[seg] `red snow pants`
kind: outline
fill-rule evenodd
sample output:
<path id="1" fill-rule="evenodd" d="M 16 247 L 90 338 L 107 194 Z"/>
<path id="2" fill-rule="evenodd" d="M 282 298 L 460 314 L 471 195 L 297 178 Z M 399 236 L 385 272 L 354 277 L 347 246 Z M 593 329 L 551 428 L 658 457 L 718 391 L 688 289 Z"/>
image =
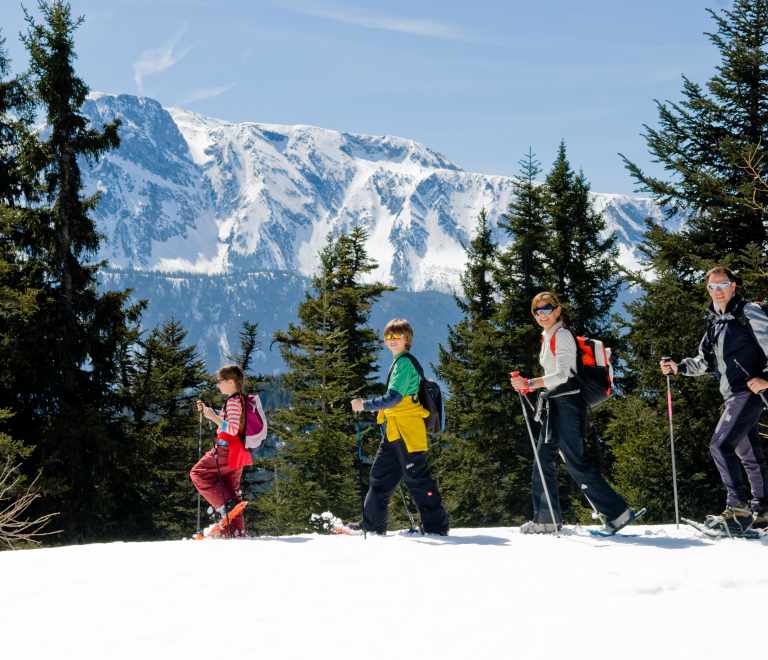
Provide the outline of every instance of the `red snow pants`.
<path id="1" fill-rule="evenodd" d="M 216 509 L 222 505 L 222 484 L 226 501 L 233 499 L 240 501 L 242 497 L 239 491 L 243 468 L 229 469 L 227 463 L 229 447 L 218 445 L 217 449 L 219 469 L 221 476 L 221 484 L 220 486 L 216 462 L 213 449 L 206 453 L 191 470 L 190 475 L 192 482 L 203 497 Z M 243 514 L 232 520 L 232 532 L 237 535 L 245 535 Z"/>

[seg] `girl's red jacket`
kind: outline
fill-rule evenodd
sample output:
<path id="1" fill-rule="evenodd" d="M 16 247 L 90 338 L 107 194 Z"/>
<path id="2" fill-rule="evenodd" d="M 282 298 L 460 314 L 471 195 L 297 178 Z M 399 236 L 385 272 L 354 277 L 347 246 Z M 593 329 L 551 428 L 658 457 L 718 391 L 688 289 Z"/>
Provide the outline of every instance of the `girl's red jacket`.
<path id="1" fill-rule="evenodd" d="M 224 430 L 219 430 L 217 435 L 217 439 L 228 443 L 229 449 L 227 466 L 230 470 L 253 464 L 250 453 L 244 446 L 240 434 L 245 434 L 246 423 L 245 414 L 245 403 L 242 395 L 234 395 L 228 399 L 223 414 L 224 419 L 229 423 L 224 425 L 223 429 L 231 427 L 238 433 L 232 434 Z"/>

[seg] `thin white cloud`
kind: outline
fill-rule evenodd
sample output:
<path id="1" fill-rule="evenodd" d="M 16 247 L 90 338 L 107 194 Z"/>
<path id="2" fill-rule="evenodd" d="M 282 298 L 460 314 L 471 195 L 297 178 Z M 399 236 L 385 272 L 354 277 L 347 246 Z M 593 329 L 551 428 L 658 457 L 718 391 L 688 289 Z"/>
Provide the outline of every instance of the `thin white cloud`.
<path id="1" fill-rule="evenodd" d="M 145 77 L 151 74 L 164 71 L 182 59 L 194 46 L 190 46 L 174 53 L 174 49 L 187 28 L 186 22 L 182 28 L 174 37 L 158 48 L 149 50 L 142 52 L 137 62 L 133 66 L 135 73 L 134 79 L 141 90 L 142 82 Z"/>
<path id="2" fill-rule="evenodd" d="M 268 0 L 287 9 L 307 15 L 315 16 L 370 28 L 401 32 L 445 39 L 466 41 L 473 40 L 470 34 L 461 28 L 437 21 L 396 16 L 375 10 L 365 9 L 338 4 L 319 3 L 312 0 Z"/>
<path id="3" fill-rule="evenodd" d="M 191 90 L 175 102 L 175 105 L 179 106 L 191 103 L 197 101 L 216 96 L 232 88 L 236 84 L 234 83 L 227 86 L 204 89 L 199 88 Z"/>

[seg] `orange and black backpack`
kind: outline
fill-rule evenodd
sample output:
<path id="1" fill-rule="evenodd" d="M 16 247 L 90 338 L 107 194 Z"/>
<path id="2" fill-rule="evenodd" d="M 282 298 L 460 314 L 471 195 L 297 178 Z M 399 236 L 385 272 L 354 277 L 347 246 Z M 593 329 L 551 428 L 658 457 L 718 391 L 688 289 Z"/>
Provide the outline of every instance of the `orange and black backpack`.
<path id="1" fill-rule="evenodd" d="M 565 329 L 572 334 L 577 343 L 577 371 L 575 375 L 581 386 L 581 393 L 588 406 L 592 408 L 608 399 L 614 391 L 614 374 L 611 362 L 611 349 L 606 347 L 602 341 L 580 337 L 570 328 L 563 326 L 557 330 Z M 555 356 L 555 341 L 556 331 L 550 339 L 550 350 Z"/>

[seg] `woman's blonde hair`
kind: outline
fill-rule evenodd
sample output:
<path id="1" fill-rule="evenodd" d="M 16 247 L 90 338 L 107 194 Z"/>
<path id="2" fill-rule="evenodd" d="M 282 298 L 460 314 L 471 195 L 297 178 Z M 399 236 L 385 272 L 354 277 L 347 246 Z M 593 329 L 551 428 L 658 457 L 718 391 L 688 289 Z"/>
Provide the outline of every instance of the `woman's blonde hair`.
<path id="1" fill-rule="evenodd" d="M 405 339 L 405 346 L 406 350 L 410 350 L 413 340 L 413 330 L 407 320 L 398 318 L 390 321 L 386 326 L 383 333 L 386 338 L 386 334 L 402 334 Z"/>
<path id="2" fill-rule="evenodd" d="M 232 363 L 219 368 L 217 372 L 217 378 L 221 380 L 227 380 L 231 379 L 234 380 L 238 390 L 241 394 L 245 394 L 245 388 L 246 380 L 244 372 L 240 365 Z"/>
<path id="3" fill-rule="evenodd" d="M 556 294 L 552 292 L 539 292 L 533 299 L 531 306 L 531 312 L 535 317 L 535 309 L 539 304 L 543 302 L 552 304 L 555 308 L 561 307 L 561 304 Z"/>

